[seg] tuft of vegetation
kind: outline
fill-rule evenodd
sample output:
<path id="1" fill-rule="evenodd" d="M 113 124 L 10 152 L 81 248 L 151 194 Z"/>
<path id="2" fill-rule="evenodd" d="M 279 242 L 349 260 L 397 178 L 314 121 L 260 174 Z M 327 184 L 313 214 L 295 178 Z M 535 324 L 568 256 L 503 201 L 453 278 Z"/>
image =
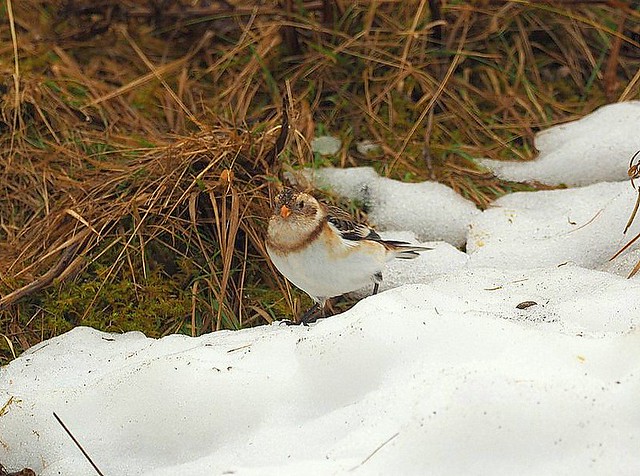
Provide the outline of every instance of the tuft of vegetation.
<path id="1" fill-rule="evenodd" d="M 250 326 L 297 314 L 309 302 L 277 274 L 264 253 L 263 236 L 271 199 L 285 170 L 312 165 L 371 165 L 383 175 L 406 180 L 439 180 L 484 208 L 495 198 L 511 191 L 536 189 L 537 185 L 502 182 L 477 166 L 475 157 L 528 160 L 536 156 L 532 136 L 542 128 L 579 117 L 608 102 L 634 99 L 640 95 L 640 13 L 625 2 L 496 0 L 472 2 L 442 1 L 250 1 L 123 0 L 8 0 L 0 6 L 0 171 L 0 363 L 5 363 L 35 343 L 82 324 L 119 332 L 136 329 L 156 337 L 176 331 L 196 335 L 213 330 Z M 308 146 L 316 131 L 340 137 L 343 147 L 337 156 L 318 160 Z M 360 140 L 376 141 L 381 151 L 363 157 L 354 146 Z M 282 154 L 288 121 L 292 124 L 287 147 Z"/>

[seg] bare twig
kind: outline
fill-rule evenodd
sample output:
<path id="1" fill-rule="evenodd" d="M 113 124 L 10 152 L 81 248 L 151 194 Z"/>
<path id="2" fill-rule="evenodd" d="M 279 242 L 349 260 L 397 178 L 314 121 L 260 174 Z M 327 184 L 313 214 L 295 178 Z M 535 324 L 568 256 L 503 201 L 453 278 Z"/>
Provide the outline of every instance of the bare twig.
<path id="1" fill-rule="evenodd" d="M 612 44 L 606 65 L 604 75 L 604 89 L 608 100 L 612 102 L 615 98 L 615 91 L 617 88 L 619 83 L 617 79 L 617 70 L 619 62 L 620 51 L 622 44 L 622 36 L 615 36 L 612 41 Z M 622 35 L 624 31 L 624 26 L 629 13 L 624 9 L 619 15 L 617 27 L 617 31 Z"/>
<path id="2" fill-rule="evenodd" d="M 300 55 L 302 50 L 301 51 L 300 43 L 298 37 L 298 33 L 295 27 L 288 25 L 282 26 L 282 35 L 284 39 L 284 43 L 286 47 L 288 54 L 293 55 Z M 284 0 L 286 13 L 291 19 L 294 15 L 294 4 L 293 0 Z"/>
<path id="3" fill-rule="evenodd" d="M 83 238 L 79 238 L 65 250 L 57 264 L 43 275 L 30 283 L 6 295 L 0 299 L 0 310 L 5 309 L 17 301 L 38 291 L 50 285 L 57 278 L 64 274 L 73 261 L 79 248 L 83 242 Z"/>
<path id="4" fill-rule="evenodd" d="M 274 167 L 277 158 L 286 145 L 289 133 L 289 121 L 288 110 L 289 104 L 286 92 L 282 98 L 282 121 L 279 134 L 273 147 L 266 155 L 265 160 L 269 167 Z"/>
<path id="5" fill-rule="evenodd" d="M 431 13 L 431 19 L 434 24 L 433 28 L 431 30 L 431 37 L 436 44 L 441 46 L 443 41 L 443 37 L 444 25 L 440 20 L 442 19 L 441 8 L 441 0 L 429 0 L 429 5 Z"/>
<path id="6" fill-rule="evenodd" d="M 12 0 L 7 0 L 6 4 L 11 34 L 14 59 L 14 70 L 13 74 L 14 86 L 14 100 L 13 123 L 13 133 L 11 136 L 10 152 L 11 151 L 10 157 L 12 156 L 14 149 L 14 144 L 18 123 L 18 119 L 20 115 L 20 74 L 18 50 L 18 44 L 12 5 Z"/>
<path id="7" fill-rule="evenodd" d="M 55 418 L 75 444 L 80 450 L 84 456 L 89 462 L 99 476 L 104 476 L 104 475 L 97 466 L 82 446 L 55 412 L 52 413 Z"/>
<path id="8" fill-rule="evenodd" d="M 397 432 L 382 443 L 371 453 L 358 465 L 354 467 L 349 470 L 350 472 L 362 466 L 366 463 L 379 451 L 385 446 L 398 436 L 399 436 L 399 432 Z"/>

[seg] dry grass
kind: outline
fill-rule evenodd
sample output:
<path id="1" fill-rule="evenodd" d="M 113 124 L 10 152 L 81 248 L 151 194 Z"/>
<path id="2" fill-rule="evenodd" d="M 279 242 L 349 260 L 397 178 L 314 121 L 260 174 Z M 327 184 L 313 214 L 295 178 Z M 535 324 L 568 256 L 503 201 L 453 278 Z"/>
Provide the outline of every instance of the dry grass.
<path id="1" fill-rule="evenodd" d="M 341 1 L 221 2 L 80 0 L 60 2 L 22 0 L 3 4 L 0 38 L 3 101 L 0 112 L 0 285 L 4 294 L 0 319 L 2 359 L 6 360 L 39 341 L 82 323 L 110 330 L 143 329 L 152 336 L 181 331 L 195 335 L 215 329 L 254 325 L 299 312 L 302 296 L 288 288 L 266 259 L 262 243 L 265 219 L 281 168 L 316 163 L 306 144 L 319 129 L 341 137 L 346 148 L 329 162 L 338 166 L 371 164 L 384 175 L 410 180 L 436 179 L 484 207 L 497 196 L 531 186 L 501 182 L 476 166 L 473 157 L 532 159 L 532 135 L 543 127 L 582 116 L 606 102 L 637 98 L 640 90 L 640 15 L 624 3 L 567 1 L 552 3 L 518 1 L 456 2 Z M 287 149 L 276 161 L 270 153 L 280 133 L 283 94 L 288 91 L 293 132 Z M 385 153 L 378 157 L 360 157 L 351 146 L 361 139 L 377 140 Z M 34 281 L 36 292 L 9 294 Z"/>

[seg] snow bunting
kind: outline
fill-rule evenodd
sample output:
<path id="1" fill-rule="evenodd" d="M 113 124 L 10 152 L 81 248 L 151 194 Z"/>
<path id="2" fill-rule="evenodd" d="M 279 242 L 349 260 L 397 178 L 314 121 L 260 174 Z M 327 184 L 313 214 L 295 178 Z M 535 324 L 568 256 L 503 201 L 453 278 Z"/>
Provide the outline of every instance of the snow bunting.
<path id="1" fill-rule="evenodd" d="M 318 308 L 323 312 L 327 299 L 360 289 L 370 283 L 374 284 L 373 294 L 377 293 L 382 277 L 382 271 L 386 262 L 394 258 L 411 259 L 418 257 L 418 252 L 430 249 L 399 241 L 384 240 L 373 230 L 365 224 L 356 222 L 348 213 L 338 208 L 321 203 L 311 195 L 290 189 L 286 189 L 277 196 L 274 213 L 269 220 L 266 245 L 269 256 L 276 267 L 289 281 L 309 295 L 316 303 L 302 318 L 302 323 L 310 322 Z"/>

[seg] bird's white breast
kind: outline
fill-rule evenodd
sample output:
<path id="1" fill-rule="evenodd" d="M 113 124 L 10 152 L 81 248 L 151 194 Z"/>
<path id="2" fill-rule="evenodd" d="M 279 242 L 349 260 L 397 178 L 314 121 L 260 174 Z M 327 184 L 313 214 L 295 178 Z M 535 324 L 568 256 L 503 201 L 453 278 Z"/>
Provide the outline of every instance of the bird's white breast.
<path id="1" fill-rule="evenodd" d="M 373 276 L 383 269 L 387 256 L 384 246 L 379 243 L 368 241 L 349 242 L 340 238 L 327 227 L 315 240 L 299 250 L 281 253 L 267 246 L 268 252 L 274 264 L 283 275 L 296 286 L 304 291 L 316 300 L 320 301 L 325 298 L 336 296 L 353 291 L 373 282 Z"/>

